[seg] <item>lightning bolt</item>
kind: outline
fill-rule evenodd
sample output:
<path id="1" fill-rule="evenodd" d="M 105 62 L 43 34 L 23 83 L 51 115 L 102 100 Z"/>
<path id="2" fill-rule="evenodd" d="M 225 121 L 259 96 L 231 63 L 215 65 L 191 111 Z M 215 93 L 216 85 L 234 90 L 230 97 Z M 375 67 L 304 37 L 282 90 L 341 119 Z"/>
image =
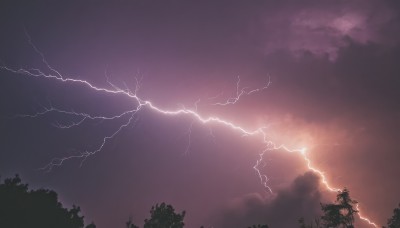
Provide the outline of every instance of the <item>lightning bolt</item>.
<path id="1" fill-rule="evenodd" d="M 197 110 L 197 106 L 200 100 L 196 101 L 194 109 L 188 109 L 184 107 L 179 109 L 173 110 L 164 109 L 160 108 L 148 100 L 141 99 L 137 94 L 140 88 L 140 80 L 137 79 L 136 87 L 133 92 L 125 85 L 125 89 L 120 88 L 109 81 L 107 74 L 106 75 L 107 82 L 111 88 L 105 88 L 96 86 L 88 81 L 81 79 L 76 79 L 64 76 L 49 64 L 39 50 L 32 42 L 30 36 L 26 33 L 29 43 L 33 48 L 41 57 L 42 61 L 51 73 L 46 73 L 37 68 L 29 69 L 20 68 L 16 69 L 5 66 L 0 66 L 0 69 L 13 73 L 27 76 L 59 81 L 63 83 L 80 85 L 97 92 L 109 94 L 116 94 L 128 97 L 137 105 L 134 109 L 128 110 L 114 116 L 95 116 L 85 113 L 76 112 L 72 110 L 65 110 L 54 107 L 42 107 L 43 110 L 31 115 L 18 115 L 14 117 L 26 117 L 33 118 L 45 115 L 49 113 L 58 113 L 81 118 L 68 124 L 55 123 L 54 126 L 61 129 L 66 129 L 79 126 L 86 121 L 111 121 L 125 118 L 124 123 L 119 126 L 114 132 L 104 137 L 99 146 L 93 150 L 87 150 L 75 155 L 53 159 L 41 169 L 49 171 L 56 166 L 60 166 L 65 162 L 72 159 L 81 159 L 81 165 L 90 156 L 94 155 L 102 150 L 108 141 L 112 139 L 125 128 L 133 124 L 137 121 L 136 115 L 141 109 L 146 108 L 163 115 L 172 116 L 190 116 L 193 120 L 205 125 L 217 124 L 237 132 L 245 136 L 250 136 L 259 137 L 265 146 L 263 151 L 259 155 L 253 168 L 256 172 L 263 186 L 272 193 L 272 189 L 268 185 L 268 177 L 259 170 L 263 163 L 263 158 L 266 152 L 273 150 L 281 150 L 292 153 L 299 153 L 304 160 L 309 170 L 320 176 L 323 184 L 330 192 L 337 192 L 341 190 L 330 185 L 323 171 L 313 166 L 311 161 L 307 154 L 307 148 L 302 148 L 292 149 L 284 145 L 278 145 L 267 139 L 266 127 L 261 127 L 254 129 L 247 129 L 234 123 L 215 116 L 202 116 Z M 240 89 L 240 77 L 238 77 L 236 88 L 236 96 L 230 98 L 223 102 L 214 103 L 213 105 L 232 105 L 238 102 L 241 97 L 250 95 L 268 88 L 271 83 L 270 79 L 264 87 L 256 89 L 250 90 L 247 87 Z M 368 218 L 364 216 L 359 212 L 358 215 L 360 219 L 375 227 L 379 227 Z M 186 152 L 190 149 L 191 139 L 190 138 L 193 122 L 191 122 L 188 132 L 189 142 L 187 145 Z M 359 210 L 359 204 L 355 207 Z M 210 134 L 212 135 L 211 127 Z"/>
<path id="2" fill-rule="evenodd" d="M 271 82 L 270 76 L 268 76 L 268 81 L 264 87 L 254 89 L 250 90 L 249 89 L 248 87 L 244 87 L 240 89 L 240 76 L 237 77 L 236 90 L 236 96 L 228 98 L 225 102 L 218 102 L 211 105 L 218 105 L 223 106 L 232 105 L 238 102 L 241 98 L 241 97 L 251 95 L 251 94 L 259 92 L 266 89 L 270 86 Z M 209 98 L 211 100 L 217 98 L 223 94 L 221 93 L 213 97 Z"/>

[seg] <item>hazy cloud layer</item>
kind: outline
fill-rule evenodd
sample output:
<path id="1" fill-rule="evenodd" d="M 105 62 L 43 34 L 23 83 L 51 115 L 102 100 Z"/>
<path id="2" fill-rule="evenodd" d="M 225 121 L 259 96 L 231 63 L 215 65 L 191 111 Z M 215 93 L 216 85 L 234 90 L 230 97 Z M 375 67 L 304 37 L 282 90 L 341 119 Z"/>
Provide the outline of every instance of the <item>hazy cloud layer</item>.
<path id="1" fill-rule="evenodd" d="M 270 10 L 264 14 L 262 24 L 265 52 L 270 53 L 279 50 L 286 50 L 297 56 L 301 55 L 307 52 L 320 57 L 327 57 L 333 61 L 338 57 L 338 53 L 340 49 L 349 46 L 351 42 L 362 44 L 374 43 L 377 44 L 392 44 L 397 43 L 396 38 L 398 30 L 394 25 L 397 17 L 394 11 L 389 8 L 385 1 L 378 1 L 374 0 L 364 1 L 355 0 L 351 1 L 294 1 L 291 0 L 280 3 L 279 7 L 273 9 L 266 7 Z"/>

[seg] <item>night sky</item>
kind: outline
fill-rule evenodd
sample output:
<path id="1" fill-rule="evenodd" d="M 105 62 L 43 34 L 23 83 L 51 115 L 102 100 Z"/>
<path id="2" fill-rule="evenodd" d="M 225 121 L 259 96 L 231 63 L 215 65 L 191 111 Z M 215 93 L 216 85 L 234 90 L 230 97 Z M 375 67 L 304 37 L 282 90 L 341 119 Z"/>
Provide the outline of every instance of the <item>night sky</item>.
<path id="1" fill-rule="evenodd" d="M 349 189 L 352 197 L 359 201 L 362 214 L 383 226 L 400 200 L 400 17 L 400 5 L 397 0 L 346 0 L 324 1 L 319 0 L 195 1 L 174 0 L 74 1 L 7 1 L 0 2 L 0 169 L 1 181 L 18 173 L 33 188 L 47 188 L 55 190 L 64 206 L 80 205 L 87 222 L 94 221 L 99 228 L 124 227 L 130 215 L 136 224 L 142 225 L 152 205 L 163 202 L 171 204 L 179 211 L 186 210 L 186 227 L 243 227 L 264 222 L 273 227 L 296 227 L 298 218 L 312 219 L 320 214 L 320 202 L 332 202 L 336 196 L 321 183 L 321 176 L 309 170 L 301 154 L 281 149 L 266 151 L 259 167 L 261 173 L 267 175 L 272 193 L 261 184 L 254 166 L 266 146 L 260 136 L 246 136 L 228 127 L 215 123 L 203 124 L 191 115 L 166 115 L 144 106 L 134 116 L 126 115 L 110 120 L 84 119 L 80 116 L 53 111 L 32 117 L 49 109 L 107 117 L 115 116 L 138 107 L 138 103 L 124 94 L 114 94 L 95 90 L 82 83 L 75 83 L 11 72 L 20 69 L 52 75 L 58 72 L 65 78 L 84 80 L 99 88 L 130 90 L 134 92 L 140 82 L 136 95 L 163 110 L 187 109 L 196 111 L 203 117 L 218 117 L 249 130 L 264 127 L 267 139 L 291 149 L 305 148 L 313 166 L 324 172 L 331 186 Z M 131 122 L 106 143 L 102 150 L 84 159 L 71 159 L 49 170 L 41 170 L 55 158 L 74 156 L 99 148 L 104 138 L 113 134 L 131 118 Z M 241 97 L 235 104 L 216 105 L 236 96 L 239 77 L 239 91 L 262 88 L 270 82 L 267 88 Z M 357 221 L 356 227 L 372 227 L 363 222 Z"/>

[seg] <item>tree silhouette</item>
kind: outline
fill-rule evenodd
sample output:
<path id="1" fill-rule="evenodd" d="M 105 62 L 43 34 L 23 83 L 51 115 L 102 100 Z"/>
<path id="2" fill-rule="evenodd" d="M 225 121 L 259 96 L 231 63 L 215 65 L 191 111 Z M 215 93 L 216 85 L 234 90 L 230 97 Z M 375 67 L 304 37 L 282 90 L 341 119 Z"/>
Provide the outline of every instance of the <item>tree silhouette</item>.
<path id="1" fill-rule="evenodd" d="M 320 225 L 320 220 L 321 219 L 317 218 L 314 219 L 315 227 L 314 226 L 314 225 L 312 222 L 310 225 L 306 225 L 305 222 L 304 218 L 301 218 L 298 220 L 300 227 L 301 228 L 322 228 L 321 223 Z"/>
<path id="2" fill-rule="evenodd" d="M 325 212 L 321 218 L 323 223 L 326 227 L 341 227 L 350 228 L 354 227 L 353 225 L 354 219 L 354 215 L 359 212 L 353 206 L 359 202 L 350 198 L 349 191 L 345 188 L 338 193 L 335 204 L 321 204 L 322 211 Z"/>
<path id="3" fill-rule="evenodd" d="M 92 223 L 86 226 L 86 228 L 96 228 L 96 226 L 92 221 Z"/>
<path id="4" fill-rule="evenodd" d="M 393 211 L 393 216 L 389 219 L 388 220 L 388 228 L 400 228 L 400 205 L 399 203 L 399 208 L 395 208 Z"/>
<path id="5" fill-rule="evenodd" d="M 83 228 L 84 226 L 83 216 L 79 216 L 80 208 L 74 205 L 72 209 L 64 208 L 58 200 L 57 193 L 53 191 L 44 189 L 34 190 L 29 190 L 27 184 L 21 183 L 21 180 L 17 174 L 14 178 L 5 179 L 4 183 L 0 184 L 0 227 L 14 228 L 29 227 L 54 228 Z M 95 228 L 95 224 L 91 224 L 87 228 Z"/>
<path id="6" fill-rule="evenodd" d="M 133 225 L 132 218 L 131 216 L 128 221 L 127 223 L 126 221 L 126 228 L 140 228 L 134 224 Z"/>
<path id="7" fill-rule="evenodd" d="M 170 205 L 166 205 L 165 203 L 161 203 L 160 205 L 153 206 L 150 211 L 151 216 L 150 219 L 145 219 L 145 221 L 144 228 L 180 228 L 184 227 L 184 222 L 183 222 L 185 215 L 185 211 L 183 211 L 180 215 L 179 213 L 175 213 L 175 209 Z"/>
<path id="8" fill-rule="evenodd" d="M 269 226 L 265 224 L 266 225 L 262 225 L 258 224 L 259 225 L 254 225 L 247 228 L 269 228 Z"/>

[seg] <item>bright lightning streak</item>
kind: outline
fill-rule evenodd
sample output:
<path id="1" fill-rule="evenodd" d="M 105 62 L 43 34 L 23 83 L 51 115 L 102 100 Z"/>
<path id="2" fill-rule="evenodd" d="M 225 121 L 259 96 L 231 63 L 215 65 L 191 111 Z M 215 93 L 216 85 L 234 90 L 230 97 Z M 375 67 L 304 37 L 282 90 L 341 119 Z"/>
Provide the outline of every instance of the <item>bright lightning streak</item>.
<path id="1" fill-rule="evenodd" d="M 122 89 L 111 83 L 106 75 L 108 83 L 113 89 L 98 87 L 85 80 L 69 78 L 64 76 L 48 64 L 43 55 L 33 44 L 27 33 L 29 42 L 37 53 L 42 57 L 42 61 L 54 75 L 45 73 L 38 69 L 27 70 L 22 68 L 18 69 L 13 69 L 6 66 L 0 66 L 1 69 L 14 73 L 34 77 L 57 80 L 63 83 L 72 83 L 85 86 L 89 89 L 99 92 L 111 94 L 118 94 L 128 97 L 138 104 L 135 109 L 126 111 L 118 115 L 109 117 L 103 116 L 92 116 L 86 113 L 82 113 L 58 109 L 53 107 L 47 108 L 44 107 L 44 110 L 33 115 L 19 115 L 15 117 L 37 117 L 52 112 L 56 112 L 68 115 L 82 117 L 79 121 L 66 125 L 57 124 L 56 127 L 61 128 L 69 128 L 78 126 L 86 120 L 114 120 L 125 117 L 129 118 L 115 131 L 111 134 L 103 138 L 102 143 L 94 150 L 81 152 L 80 154 L 61 158 L 55 158 L 48 164 L 41 169 L 50 171 L 55 166 L 60 166 L 66 161 L 72 159 L 81 159 L 81 165 L 89 157 L 101 151 L 107 142 L 113 138 L 123 129 L 131 124 L 134 120 L 135 114 L 143 108 L 147 108 L 161 114 L 170 116 L 187 115 L 205 125 L 216 124 L 224 126 L 240 133 L 245 136 L 257 136 L 261 138 L 263 144 L 265 144 L 265 149 L 260 153 L 255 165 L 253 167 L 259 177 L 262 184 L 266 189 L 272 193 L 272 189 L 268 185 L 268 177 L 260 172 L 259 168 L 263 163 L 263 156 L 267 151 L 276 150 L 283 150 L 289 152 L 295 152 L 300 154 L 306 162 L 308 169 L 319 175 L 322 179 L 322 182 L 329 191 L 336 192 L 341 190 L 333 187 L 329 184 L 324 172 L 313 166 L 311 161 L 306 152 L 306 148 L 291 149 L 284 145 L 277 145 L 267 139 L 267 135 L 264 127 L 251 130 L 245 128 L 232 122 L 214 116 L 204 117 L 197 112 L 197 105 L 200 101 L 195 102 L 195 110 L 184 108 L 174 110 L 167 110 L 159 108 L 150 101 L 142 99 L 136 95 L 140 87 L 139 81 L 137 81 L 136 87 L 134 92 L 128 89 Z M 250 90 L 246 88 L 239 89 L 240 78 L 238 78 L 236 89 L 236 96 L 222 103 L 216 103 L 213 105 L 229 105 L 234 104 L 239 101 L 242 96 L 249 95 L 264 90 L 270 85 L 270 81 L 263 87 L 258 89 Z M 358 213 L 359 217 L 371 226 L 378 227 L 374 222 Z M 185 152 L 189 150 L 191 141 L 190 137 L 193 121 L 188 131 L 189 141 Z M 359 207 L 357 203 L 357 211 Z"/>
<path id="2" fill-rule="evenodd" d="M 67 157 L 59 158 L 55 158 L 50 161 L 50 163 L 40 169 L 49 171 L 55 166 L 60 166 L 67 160 L 73 159 L 74 158 L 78 158 L 82 159 L 81 162 L 81 166 L 85 160 L 90 156 L 95 154 L 101 151 L 108 140 L 112 139 L 116 135 L 124 128 L 131 124 L 132 121 L 135 116 L 136 112 L 140 110 L 140 107 L 135 110 L 127 111 L 120 115 L 120 117 L 127 115 L 130 118 L 124 124 L 120 125 L 120 127 L 112 134 L 103 138 L 103 140 L 100 146 L 95 150 L 91 151 L 87 151 L 81 152 L 81 154 Z M 76 126 L 79 124 L 76 124 L 72 126 Z M 65 127 L 63 128 L 67 128 L 69 127 Z"/>
<path id="3" fill-rule="evenodd" d="M 243 87 L 245 88 L 240 89 L 240 76 L 238 76 L 238 79 L 236 85 L 236 96 L 234 97 L 229 98 L 224 102 L 219 102 L 212 104 L 214 105 L 218 105 L 223 106 L 230 105 L 234 104 L 239 101 L 242 96 L 247 96 L 261 91 L 266 89 L 270 86 L 271 82 L 270 77 L 268 77 L 268 81 L 264 87 L 259 88 L 251 90 L 248 90 L 248 87 Z M 221 93 L 211 98 L 208 99 L 214 99 L 223 94 Z"/>
<path id="4" fill-rule="evenodd" d="M 378 226 L 377 224 L 373 222 L 369 219 L 368 218 L 363 216 L 360 211 L 359 207 L 359 203 L 358 205 L 357 203 L 356 208 L 357 209 L 359 218 L 363 220 L 369 224 L 370 225 L 375 227 L 379 227 Z"/>

